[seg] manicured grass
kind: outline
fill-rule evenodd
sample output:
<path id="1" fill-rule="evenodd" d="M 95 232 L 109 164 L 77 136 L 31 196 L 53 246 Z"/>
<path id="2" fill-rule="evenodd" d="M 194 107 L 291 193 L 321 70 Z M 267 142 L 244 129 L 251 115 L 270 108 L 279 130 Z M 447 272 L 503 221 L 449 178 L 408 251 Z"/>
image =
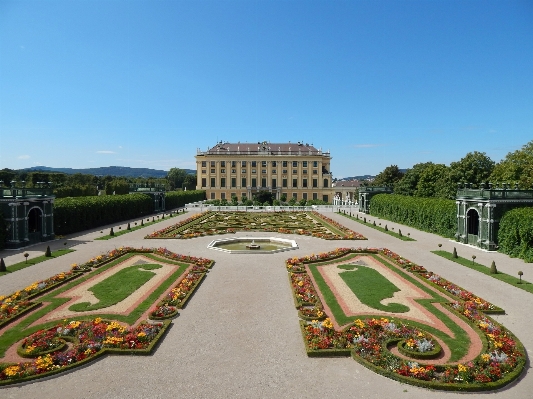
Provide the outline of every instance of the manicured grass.
<path id="1" fill-rule="evenodd" d="M 533 294 L 533 284 L 529 282 L 522 279 L 522 283 L 519 282 L 520 280 L 518 276 L 512 276 L 508 274 L 499 271 L 495 274 L 490 273 L 490 267 L 489 267 L 468 259 L 460 257 L 456 258 L 453 258 L 453 254 L 449 252 L 440 250 L 431 251 L 431 252 L 444 258 L 472 269 L 504 282 L 528 292 Z"/>
<path id="2" fill-rule="evenodd" d="M 27 263 L 26 261 L 22 261 L 18 263 L 6 267 L 7 271 L 5 272 L 0 272 L 0 276 L 26 268 L 53 258 L 55 258 L 75 251 L 72 249 L 59 249 L 51 253 L 52 257 L 47 257 L 43 255 L 33 258 L 28 258 Z M 22 257 L 22 253 L 20 256 Z"/>
<path id="3" fill-rule="evenodd" d="M 419 280 L 412 274 L 399 269 L 388 262 L 378 255 L 371 254 L 372 257 L 393 271 L 430 295 L 432 299 L 421 299 L 415 300 L 421 305 L 443 322 L 454 334 L 453 338 L 438 329 L 422 323 L 408 319 L 408 323 L 430 333 L 443 341 L 450 349 L 452 353 L 450 361 L 452 362 L 460 359 L 467 354 L 470 346 L 470 340 L 467 333 L 443 312 L 433 305 L 436 303 L 449 303 L 450 299 L 434 291 L 429 289 Z M 316 282 L 317 288 L 322 294 L 324 299 L 331 311 L 332 315 L 340 326 L 351 323 L 357 319 L 372 318 L 376 316 L 347 316 L 337 301 L 335 296 L 317 268 L 323 264 L 332 262 L 326 262 L 324 263 L 315 263 L 309 264 L 310 270 Z M 484 344 L 486 343 L 486 339 L 476 328 L 476 331 Z M 335 262 L 340 262 L 346 260 L 346 258 L 336 259 Z M 394 318 L 401 319 L 401 314 L 397 314 Z M 467 319 L 460 316 L 466 321 Z"/>
<path id="4" fill-rule="evenodd" d="M 28 316 L 23 318 L 19 323 L 6 330 L 0 336 L 0 357 L 4 356 L 5 350 L 15 343 L 41 329 L 46 329 L 55 325 L 58 321 L 51 321 L 41 324 L 35 325 L 35 323 L 45 315 L 68 302 L 71 298 L 57 298 L 58 295 L 69 290 L 95 276 L 113 267 L 119 263 L 135 255 L 135 253 L 128 253 L 104 265 L 99 268 L 63 285 L 39 298 L 36 302 L 41 302 L 48 305 L 43 306 Z M 103 313 L 84 315 L 82 314 L 78 317 L 70 317 L 69 320 L 91 320 L 99 317 L 126 323 L 130 325 L 134 324 L 139 318 L 143 314 L 152 306 L 163 293 L 171 287 L 184 272 L 189 265 L 184 263 L 173 261 L 169 259 L 165 259 L 149 253 L 143 253 L 142 255 L 151 259 L 171 264 L 178 265 L 174 273 L 167 279 L 146 298 L 129 315 L 107 314 L 103 308 Z"/>
<path id="5" fill-rule="evenodd" d="M 161 265 L 149 264 L 133 266 L 123 269 L 89 289 L 99 301 L 93 305 L 88 302 L 79 303 L 71 306 L 68 310 L 79 312 L 87 311 L 105 308 L 116 304 L 128 297 L 153 277 L 156 274 L 148 271 L 151 270 L 161 268 Z M 139 270 L 144 269 L 145 271 Z"/>
<path id="6" fill-rule="evenodd" d="M 380 301 L 393 297 L 394 293 L 401 290 L 397 287 L 381 274 L 377 271 L 371 268 L 359 265 L 343 265 L 338 267 L 349 271 L 340 273 L 340 276 L 352 291 L 363 304 L 372 308 L 393 313 L 403 313 L 409 311 L 409 307 L 398 303 L 390 303 L 384 306 Z"/>
<path id="7" fill-rule="evenodd" d="M 134 231 L 139 229 L 153 225 L 166 220 L 167 219 L 176 216 L 175 214 L 172 214 L 164 218 L 154 219 L 154 221 L 148 221 L 141 225 L 140 224 L 132 226 L 130 225 L 130 229 L 128 230 L 127 228 L 123 230 L 114 231 L 114 235 L 112 236 L 108 234 L 94 239 L 97 240 L 108 240 Z M 187 213 L 187 211 L 185 211 L 178 214 L 179 215 L 184 214 L 182 213 Z"/>
<path id="8" fill-rule="evenodd" d="M 410 237 L 403 234 L 401 236 L 400 234 L 390 230 L 386 230 L 382 227 L 369 222 L 364 222 L 364 219 L 361 219 L 357 217 L 351 216 L 349 214 L 339 213 L 339 214 L 357 222 L 358 222 L 368 227 L 372 228 L 389 235 L 404 241 L 416 241 L 416 240 Z"/>

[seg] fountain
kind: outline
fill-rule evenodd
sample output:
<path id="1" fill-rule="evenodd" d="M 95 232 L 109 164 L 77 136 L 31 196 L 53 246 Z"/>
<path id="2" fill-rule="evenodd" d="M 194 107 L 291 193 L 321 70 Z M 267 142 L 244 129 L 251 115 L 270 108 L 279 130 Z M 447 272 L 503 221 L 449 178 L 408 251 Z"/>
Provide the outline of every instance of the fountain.
<path id="1" fill-rule="evenodd" d="M 260 237 L 256 238 L 242 237 L 235 237 L 231 238 L 223 238 L 214 240 L 208 245 L 208 249 L 211 249 L 234 254 L 250 253 L 250 251 L 254 251 L 254 253 L 264 254 L 281 252 L 298 248 L 298 246 L 294 240 L 274 237 Z"/>
<path id="2" fill-rule="evenodd" d="M 257 250 L 261 248 L 261 246 L 257 244 L 256 245 L 254 240 L 252 240 L 251 244 L 244 246 L 248 249 L 255 250 Z"/>

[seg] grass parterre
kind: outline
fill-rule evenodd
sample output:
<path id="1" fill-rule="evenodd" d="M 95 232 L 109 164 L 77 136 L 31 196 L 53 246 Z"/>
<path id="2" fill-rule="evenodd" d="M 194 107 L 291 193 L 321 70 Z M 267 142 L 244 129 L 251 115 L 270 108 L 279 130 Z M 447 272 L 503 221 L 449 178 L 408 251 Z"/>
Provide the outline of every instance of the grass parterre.
<path id="1" fill-rule="evenodd" d="M 106 353 L 149 354 L 168 328 L 170 321 L 185 304 L 213 264 L 212 260 L 173 253 L 164 248 L 150 249 L 138 249 L 122 247 L 103 254 L 98 255 L 81 265 L 73 264 L 71 270 L 33 284 L 10 295 L 0 297 L 0 326 L 3 330 L 0 336 L 0 355 L 4 360 L 0 365 L 0 385 L 22 382 L 58 373 L 91 361 Z M 120 290 L 105 289 L 109 284 L 120 285 Z M 16 355 L 8 351 L 16 345 Z M 29 359 L 15 359 L 16 356 Z"/>
<path id="2" fill-rule="evenodd" d="M 519 377 L 523 370 L 527 360 L 524 348 L 518 339 L 508 330 L 487 316 L 486 312 L 501 313 L 501 309 L 433 273 L 386 249 L 360 248 L 340 248 L 328 253 L 288 259 L 286 263 L 296 305 L 299 310 L 300 322 L 306 349 L 309 356 L 349 356 L 369 368 L 390 378 L 414 385 L 441 390 L 477 391 L 498 389 Z M 398 308 L 387 313 L 373 308 L 375 298 L 365 297 L 365 293 L 352 289 L 346 294 L 341 292 L 335 276 L 344 274 L 353 280 L 361 270 L 378 265 L 377 269 L 384 277 L 396 272 L 400 278 L 390 280 L 397 285 L 401 280 L 413 286 L 413 297 L 418 292 L 427 297 L 402 302 L 411 307 L 420 306 L 434 314 L 432 322 L 405 316 L 404 309 Z M 382 302 L 394 303 L 401 300 L 401 296 L 391 296 L 390 287 L 368 286 L 374 297 L 382 295 Z M 364 306 L 350 313 L 350 296 L 356 296 Z M 476 341 L 479 345 L 477 352 L 473 354 L 469 351 Z M 312 319 L 306 315 L 328 316 Z M 363 280 L 368 276 L 361 272 Z M 345 280 L 346 286 L 350 287 L 349 281 Z"/>
<path id="3" fill-rule="evenodd" d="M 365 240 L 365 237 L 316 212 L 215 212 L 207 211 L 187 219 L 177 224 L 149 234 L 144 238 L 169 238 L 184 239 L 202 236 L 231 233 L 238 231 L 252 231 L 275 232 L 285 234 L 297 234 L 311 236 L 329 240 Z"/>

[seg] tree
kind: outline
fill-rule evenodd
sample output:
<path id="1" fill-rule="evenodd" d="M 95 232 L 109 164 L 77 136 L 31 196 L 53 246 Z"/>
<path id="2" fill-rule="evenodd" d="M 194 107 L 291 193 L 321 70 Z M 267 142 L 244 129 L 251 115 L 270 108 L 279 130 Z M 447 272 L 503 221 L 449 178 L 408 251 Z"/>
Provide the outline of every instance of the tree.
<path id="1" fill-rule="evenodd" d="M 442 182 L 446 179 L 448 172 L 448 168 L 443 164 L 432 164 L 427 166 L 421 174 L 417 186 L 416 192 L 416 196 L 421 197 L 436 197 L 437 191 L 437 183 Z"/>
<path id="2" fill-rule="evenodd" d="M 409 196 L 415 196 L 417 188 L 418 183 L 423 172 L 427 167 L 434 164 L 431 161 L 426 163 L 420 163 L 416 164 L 404 174 L 402 178 L 394 185 L 394 193 L 397 194 Z"/>
<path id="3" fill-rule="evenodd" d="M 266 201 L 270 205 L 271 205 L 274 198 L 274 196 L 271 192 L 264 190 L 259 190 L 254 196 L 254 200 L 260 203 L 260 204 L 264 204 Z"/>
<path id="4" fill-rule="evenodd" d="M 525 189 L 530 189 L 533 185 L 533 140 L 526 144 L 519 150 L 508 153 L 504 159 L 496 165 L 490 177 L 490 181 L 497 183 L 505 182 L 508 183 L 517 182 L 520 188 Z"/>
<path id="5" fill-rule="evenodd" d="M 378 174 L 374 180 L 373 185 L 376 186 L 392 186 L 402 178 L 403 174 L 399 169 L 397 165 L 393 165 L 386 167 L 383 171 Z"/>
<path id="6" fill-rule="evenodd" d="M 182 187 L 178 187 L 181 188 L 186 188 L 189 190 L 194 190 L 196 189 L 197 179 L 197 175 L 195 174 L 187 174 L 182 184 Z"/>
<path id="7" fill-rule="evenodd" d="M 168 173 L 167 175 L 167 179 L 170 186 L 171 190 L 181 189 L 185 180 L 187 176 L 187 172 L 185 170 L 177 168 L 171 168 Z M 194 186 L 195 187 L 196 185 L 196 181 L 195 179 Z"/>
<path id="8" fill-rule="evenodd" d="M 111 195 L 115 194 L 117 195 L 128 194 L 130 189 L 130 185 L 129 184 L 126 180 L 122 179 L 115 179 L 105 184 L 105 190 L 107 195 Z"/>
<path id="9" fill-rule="evenodd" d="M 488 182 L 490 176 L 493 171 L 495 164 L 493 160 L 484 153 L 475 151 L 466 154 L 460 161 L 450 163 L 450 179 L 455 185 L 460 182 L 471 183 L 478 185 L 482 183 Z"/>

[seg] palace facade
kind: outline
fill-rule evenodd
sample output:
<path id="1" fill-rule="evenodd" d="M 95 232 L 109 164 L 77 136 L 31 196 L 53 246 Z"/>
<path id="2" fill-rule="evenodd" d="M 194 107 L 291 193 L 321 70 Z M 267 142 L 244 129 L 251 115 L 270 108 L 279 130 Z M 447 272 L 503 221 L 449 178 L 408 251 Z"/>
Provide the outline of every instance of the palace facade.
<path id="1" fill-rule="evenodd" d="M 305 143 L 272 143 L 264 141 L 256 143 L 237 143 L 219 142 L 213 147 L 204 152 L 197 150 L 196 160 L 197 166 L 197 189 L 206 191 L 207 199 L 224 199 L 231 201 L 232 197 L 252 199 L 255 193 L 264 190 L 273 193 L 276 199 L 282 199 L 285 195 L 287 200 L 294 197 L 298 201 L 302 199 L 310 200 L 317 199 L 331 203 L 334 191 L 332 187 L 332 174 L 330 168 L 331 157 L 329 151 L 325 152 Z"/>

